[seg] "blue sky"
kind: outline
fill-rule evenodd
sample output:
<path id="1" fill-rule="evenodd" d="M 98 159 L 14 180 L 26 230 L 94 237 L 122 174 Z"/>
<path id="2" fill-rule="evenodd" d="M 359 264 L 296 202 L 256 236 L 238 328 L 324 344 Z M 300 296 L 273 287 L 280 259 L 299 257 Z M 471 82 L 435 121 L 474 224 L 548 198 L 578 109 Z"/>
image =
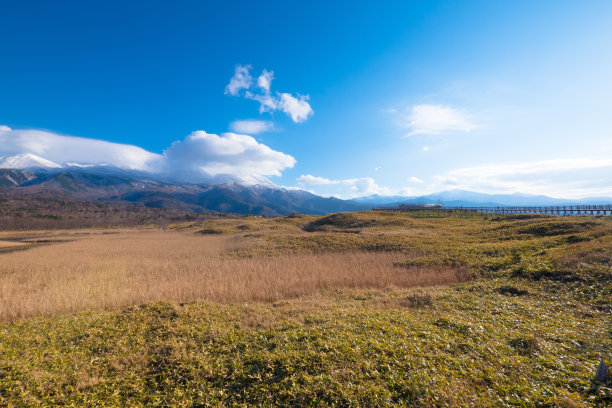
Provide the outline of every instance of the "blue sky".
<path id="1" fill-rule="evenodd" d="M 54 161 L 110 162 L 136 168 L 169 172 L 188 181 L 223 181 L 227 176 L 248 182 L 267 180 L 282 186 L 302 188 L 321 194 L 348 197 L 375 193 L 413 195 L 455 188 L 486 192 L 546 194 L 559 197 L 612 196 L 612 3 L 608 1 L 478 1 L 290 2 L 20 1 L 0 5 L 0 156 L 29 151 Z M 87 141 L 57 135 L 92 139 L 98 148 L 90 148 Z M 100 144 L 100 140 L 122 145 Z"/>

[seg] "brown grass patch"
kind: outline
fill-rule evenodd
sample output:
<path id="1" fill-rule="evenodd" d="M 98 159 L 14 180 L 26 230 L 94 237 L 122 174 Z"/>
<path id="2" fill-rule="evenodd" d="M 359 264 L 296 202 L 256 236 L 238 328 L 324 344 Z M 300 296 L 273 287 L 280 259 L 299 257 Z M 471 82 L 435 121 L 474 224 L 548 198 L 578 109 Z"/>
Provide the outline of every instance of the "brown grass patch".
<path id="1" fill-rule="evenodd" d="M 0 241 L 0 249 L 10 248 L 17 247 L 25 245 L 26 244 L 21 243 L 6 241 Z"/>
<path id="2" fill-rule="evenodd" d="M 234 249 L 241 244 L 241 237 L 224 235 L 206 236 L 173 232 L 143 231 L 123 232 L 111 235 L 103 234 L 75 237 L 74 241 L 54 244 L 8 254 L 0 254 L 0 320 L 5 320 L 86 310 L 110 310 L 153 301 L 171 301 L 184 302 L 198 300 L 225 302 L 270 302 L 337 288 L 403 288 L 447 284 L 467 280 L 467 273 L 457 268 L 438 266 L 397 267 L 393 265 L 405 258 L 397 253 L 350 252 L 341 253 L 288 255 L 274 257 L 230 258 L 220 256 L 223 252 Z"/>

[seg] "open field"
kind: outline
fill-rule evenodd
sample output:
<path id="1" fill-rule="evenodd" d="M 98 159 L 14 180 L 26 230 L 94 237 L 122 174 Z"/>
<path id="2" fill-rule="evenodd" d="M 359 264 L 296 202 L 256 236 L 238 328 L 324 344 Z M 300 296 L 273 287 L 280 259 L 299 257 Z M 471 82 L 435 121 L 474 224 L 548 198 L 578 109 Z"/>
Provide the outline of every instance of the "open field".
<path id="1" fill-rule="evenodd" d="M 173 224 L 167 229 L 143 228 L 137 229 L 1 232 L 0 241 L 22 245 L 19 251 L 0 252 L 0 394 L 0 406 L 414 406 L 606 406 L 611 403 L 610 385 L 592 382 L 599 357 L 612 358 L 612 219 L 608 217 L 514 217 L 415 219 L 404 214 L 367 212 L 320 217 L 299 215 L 270 219 L 254 217 Z"/>
<path id="2" fill-rule="evenodd" d="M 238 248 L 241 240 L 235 236 L 198 236 L 192 233 L 123 230 L 110 234 L 93 233 L 79 236 L 60 234 L 66 241 L 0 256 L 2 271 L 0 278 L 0 319 L 4 320 L 87 310 L 114 310 L 127 306 L 155 301 L 185 302 L 199 300 L 230 302 L 276 301 L 314 293 L 323 289 L 408 287 L 427 286 L 460 282 L 469 278 L 466 270 L 445 266 L 396 266 L 406 257 L 396 253 L 347 252 L 340 254 L 304 254 L 254 258 L 222 257 L 222 253 Z M 43 239 L 28 239 L 23 245 Z"/>

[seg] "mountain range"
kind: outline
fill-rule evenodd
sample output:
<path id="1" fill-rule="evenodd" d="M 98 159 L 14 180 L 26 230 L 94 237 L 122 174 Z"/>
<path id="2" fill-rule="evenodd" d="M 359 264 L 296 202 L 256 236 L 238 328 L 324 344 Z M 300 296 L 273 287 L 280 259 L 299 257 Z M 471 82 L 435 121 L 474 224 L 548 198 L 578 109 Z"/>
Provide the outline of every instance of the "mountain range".
<path id="1" fill-rule="evenodd" d="M 457 189 L 443 191 L 421 196 L 414 196 L 410 197 L 402 196 L 386 196 L 374 195 L 352 199 L 351 201 L 363 204 L 367 204 L 375 206 L 391 206 L 399 204 L 437 204 L 441 203 L 447 207 L 455 207 L 462 206 L 466 207 L 477 206 L 542 206 L 565 205 L 596 204 L 607 204 L 612 203 L 612 197 L 592 197 L 580 199 L 573 199 L 555 198 L 543 195 L 534 195 L 518 193 L 510 194 L 489 194 Z"/>
<path id="2" fill-rule="evenodd" d="M 76 200 L 109 204 L 131 204 L 155 208 L 163 208 L 198 213 L 233 213 L 272 216 L 294 213 L 323 214 L 334 212 L 368 210 L 374 206 L 395 205 L 401 203 L 415 204 L 441 203 L 445 206 L 488 206 L 590 204 L 611 203 L 612 198 L 600 197 L 577 200 L 571 200 L 524 194 L 488 194 L 459 190 L 452 190 L 416 197 L 374 195 L 347 200 L 320 196 L 301 190 L 281 188 L 273 185 L 243 185 L 233 182 L 215 185 L 201 184 L 178 184 L 165 181 L 151 174 L 105 165 L 93 165 L 74 163 L 56 163 L 30 153 L 0 158 L 0 195 L 4 198 L 24 193 L 33 196 L 43 191 L 47 197 L 51 194 L 71 197 Z"/>
<path id="3" fill-rule="evenodd" d="M 133 204 L 156 208 L 166 208 L 198 213 L 234 213 L 273 216 L 298 212 L 313 214 L 323 214 L 342 211 L 356 211 L 370 209 L 371 205 L 333 198 L 321 197 L 302 190 L 292 190 L 264 185 L 253 185 L 247 186 L 232 182 L 218 185 L 196 184 L 176 184 L 162 181 L 149 174 L 108 166 L 94 166 L 72 163 L 57 164 L 32 154 L 25 154 L 0 159 L 0 195 L 9 198 L 11 194 L 30 195 L 45 191 L 46 196 L 54 192 L 59 195 L 67 195 L 76 200 L 97 202 L 108 204 Z"/>

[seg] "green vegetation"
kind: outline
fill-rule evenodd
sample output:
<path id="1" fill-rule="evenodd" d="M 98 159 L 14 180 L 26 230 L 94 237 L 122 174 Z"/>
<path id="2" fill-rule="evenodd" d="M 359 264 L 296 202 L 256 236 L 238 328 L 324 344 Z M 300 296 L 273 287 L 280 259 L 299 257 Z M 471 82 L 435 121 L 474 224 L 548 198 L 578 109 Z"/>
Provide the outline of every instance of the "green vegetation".
<path id="1" fill-rule="evenodd" d="M 235 234 L 244 244 L 224 254 L 230 258 L 269 258 L 272 263 L 277 255 L 353 251 L 391 251 L 403 254 L 397 266 L 450 266 L 470 271 L 473 280 L 446 287 L 407 289 L 334 289 L 270 303 L 232 304 L 207 302 L 151 303 L 109 312 L 89 312 L 0 323 L 0 406 L 412 406 L 581 407 L 610 405 L 612 382 L 596 383 L 592 380 L 600 357 L 612 359 L 612 219 L 608 217 L 515 217 L 416 219 L 403 214 L 366 212 L 322 217 L 296 215 L 272 219 L 252 217 L 178 224 L 172 228 L 207 235 Z"/>

